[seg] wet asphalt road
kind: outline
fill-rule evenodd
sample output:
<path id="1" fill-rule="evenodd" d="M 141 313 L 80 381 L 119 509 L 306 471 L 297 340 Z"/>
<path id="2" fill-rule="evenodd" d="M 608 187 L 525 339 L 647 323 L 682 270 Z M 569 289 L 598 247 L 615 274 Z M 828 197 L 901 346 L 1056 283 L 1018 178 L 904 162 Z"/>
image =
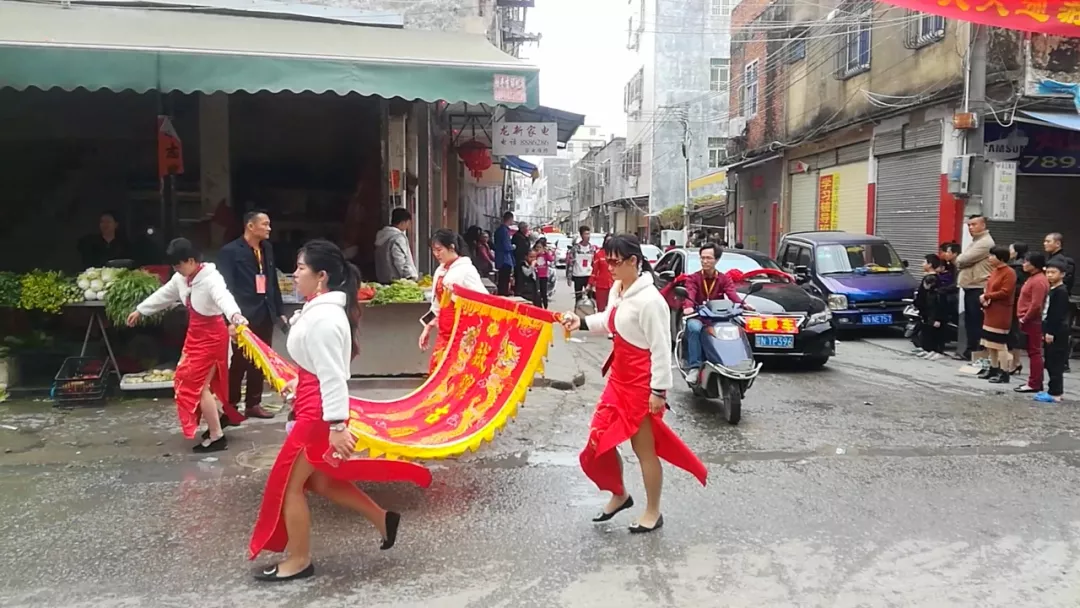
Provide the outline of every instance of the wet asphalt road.
<path id="1" fill-rule="evenodd" d="M 663 531 L 633 538 L 625 532 L 633 514 L 598 527 L 588 521 L 604 500 L 577 469 L 576 457 L 600 386 L 598 368 L 610 344 L 591 337 L 582 343 L 556 344 L 552 357 L 574 357 L 588 378 L 576 392 L 535 389 L 517 420 L 496 441 L 464 459 L 436 466 L 434 487 L 425 491 L 403 486 L 370 486 L 377 501 L 406 515 L 396 549 L 378 552 L 376 534 L 358 518 L 314 499 L 316 579 L 271 587 L 253 584 L 245 552 L 267 467 L 284 432 L 281 420 L 236 431 L 229 451 L 212 463 L 187 455 L 166 403 L 119 405 L 99 412 L 41 416 L 30 408 L 0 409 L 0 422 L 21 428 L 46 425 L 32 432 L 0 431 L 0 495 L 0 606 L 7 607 L 420 607 L 429 608 L 665 606 L 1080 606 L 1080 419 L 1074 406 L 1039 406 L 994 392 L 983 384 L 864 342 L 842 342 L 840 356 L 819 373 L 770 366 L 747 397 L 743 423 L 732 428 L 679 388 L 669 422 L 710 466 L 709 487 L 702 488 L 686 473 L 666 468 Z M 640 478 L 630 465 L 629 486 L 643 500 Z"/>

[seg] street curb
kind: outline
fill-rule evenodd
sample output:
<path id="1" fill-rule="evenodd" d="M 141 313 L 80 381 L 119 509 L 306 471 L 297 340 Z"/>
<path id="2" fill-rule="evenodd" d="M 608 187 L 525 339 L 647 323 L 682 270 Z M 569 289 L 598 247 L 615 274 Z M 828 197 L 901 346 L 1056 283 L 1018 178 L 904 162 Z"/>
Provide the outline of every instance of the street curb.
<path id="1" fill-rule="evenodd" d="M 578 373 L 570 381 L 541 377 L 534 380 L 533 387 L 544 388 L 550 388 L 563 391 L 570 391 L 585 384 L 585 377 L 583 373 Z"/>

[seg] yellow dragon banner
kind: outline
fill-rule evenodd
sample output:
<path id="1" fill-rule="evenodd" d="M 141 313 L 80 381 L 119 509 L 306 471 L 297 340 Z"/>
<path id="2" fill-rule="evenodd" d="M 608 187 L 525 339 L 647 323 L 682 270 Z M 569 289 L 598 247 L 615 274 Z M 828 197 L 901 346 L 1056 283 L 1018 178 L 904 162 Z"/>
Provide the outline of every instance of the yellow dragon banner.
<path id="1" fill-rule="evenodd" d="M 544 309 L 456 287 L 453 293 L 456 318 L 451 340 L 440 363 L 424 384 L 408 395 L 390 401 L 374 401 L 350 396 L 350 431 L 356 439 L 355 454 L 371 458 L 440 459 L 476 450 L 483 442 L 492 440 L 497 432 L 516 413 L 536 375 L 543 372 L 543 362 L 553 337 L 553 326 L 559 316 Z M 276 390 L 282 391 L 297 374 L 296 369 L 246 328 L 241 328 L 237 336 L 241 351 L 265 373 Z"/>

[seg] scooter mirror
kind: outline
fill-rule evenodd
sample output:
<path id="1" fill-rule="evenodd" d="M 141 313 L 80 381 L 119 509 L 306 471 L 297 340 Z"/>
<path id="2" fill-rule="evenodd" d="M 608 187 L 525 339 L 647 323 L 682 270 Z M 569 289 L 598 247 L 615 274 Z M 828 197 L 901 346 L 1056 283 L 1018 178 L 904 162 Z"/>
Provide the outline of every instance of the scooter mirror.
<path id="1" fill-rule="evenodd" d="M 682 298 L 688 298 L 688 292 L 685 287 L 681 286 L 676 286 L 674 289 L 674 293 L 678 296 Z"/>

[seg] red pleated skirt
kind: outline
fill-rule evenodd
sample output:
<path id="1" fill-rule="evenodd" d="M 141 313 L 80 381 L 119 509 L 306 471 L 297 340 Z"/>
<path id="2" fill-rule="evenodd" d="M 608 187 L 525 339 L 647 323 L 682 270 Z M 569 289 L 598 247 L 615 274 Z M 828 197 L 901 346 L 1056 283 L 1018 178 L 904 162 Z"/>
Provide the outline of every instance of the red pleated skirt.
<path id="1" fill-rule="evenodd" d="M 249 559 L 255 559 L 261 551 L 283 552 L 289 539 L 282 516 L 285 495 L 296 460 L 302 457 L 312 464 L 317 472 L 344 482 L 410 482 L 425 488 L 431 485 L 431 472 L 425 467 L 416 463 L 378 459 L 353 459 L 342 461 L 331 457 L 332 451 L 329 441 L 330 424 L 322 420 L 322 405 L 318 379 L 311 373 L 300 368 L 293 410 L 296 415 L 295 423 L 288 435 L 270 471 L 259 512 L 249 545 Z"/>

